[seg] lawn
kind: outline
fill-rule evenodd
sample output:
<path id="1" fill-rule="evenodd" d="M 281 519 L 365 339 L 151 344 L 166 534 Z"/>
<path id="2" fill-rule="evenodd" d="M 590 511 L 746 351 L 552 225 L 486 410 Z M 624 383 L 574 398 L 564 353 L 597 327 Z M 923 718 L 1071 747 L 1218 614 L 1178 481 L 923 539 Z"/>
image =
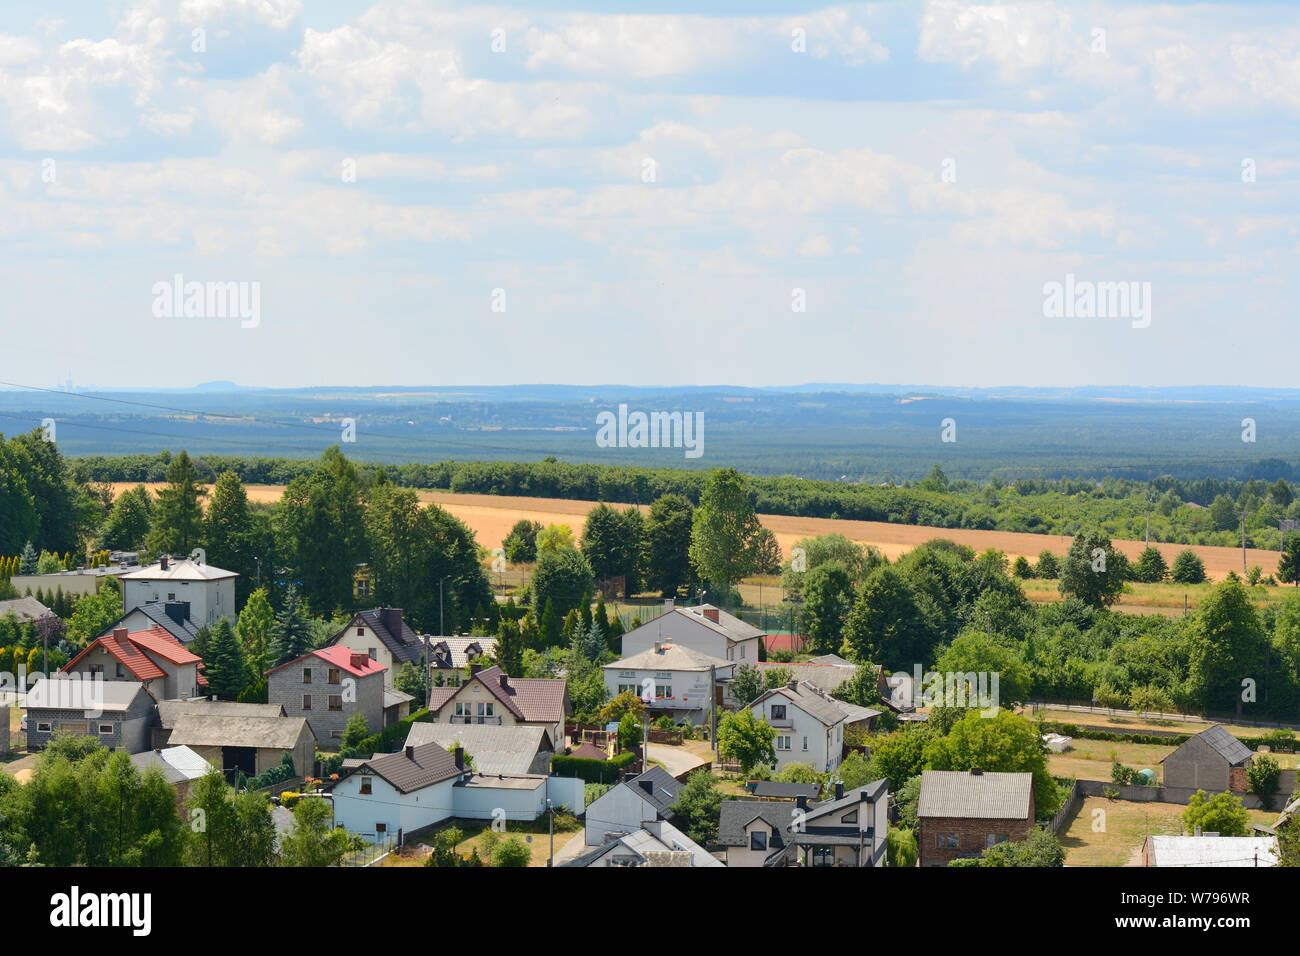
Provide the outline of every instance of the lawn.
<path id="1" fill-rule="evenodd" d="M 1058 837 L 1067 852 L 1066 861 L 1067 866 L 1123 866 L 1132 864 L 1147 835 L 1177 835 L 1182 833 L 1181 819 L 1186 806 L 1177 804 L 1108 800 L 1103 797 L 1088 797 L 1083 800 L 1079 809 L 1060 831 Z M 1276 818 L 1276 813 L 1250 810 L 1250 823 L 1272 824 Z"/>
<path id="2" fill-rule="evenodd" d="M 540 820 L 525 824 L 511 822 L 506 824 L 506 835 L 519 835 L 528 845 L 531 851 L 530 867 L 545 867 L 550 853 L 550 844 L 547 828 L 547 819 L 544 815 Z M 483 820 L 451 819 L 436 832 L 428 834 L 418 840 L 415 846 L 422 847 L 432 845 L 438 832 L 454 825 L 466 835 L 457 847 L 457 852 L 466 855 L 477 849 L 486 862 L 484 843 L 485 833 L 491 828 L 491 821 Z M 555 847 L 557 852 L 576 834 L 582 834 L 581 822 L 556 814 Z M 381 866 L 423 866 L 426 854 L 421 850 L 417 851 L 407 848 L 407 852 L 387 857 L 382 861 Z"/>
<path id="3" fill-rule="evenodd" d="M 1183 734 L 1194 734 L 1209 728 L 1213 723 L 1198 719 L 1155 719 L 1145 720 L 1131 715 L 1111 714 L 1106 709 L 1099 707 L 1092 711 L 1077 711 L 1059 710 L 1048 707 L 1034 711 L 1020 710 L 1023 714 L 1031 719 L 1036 719 L 1040 716 L 1051 721 L 1112 729 L 1117 732 L 1131 731 L 1141 733 L 1150 731 L 1173 732 Z M 1272 728 L 1262 727 L 1252 727 L 1223 723 L 1223 727 L 1237 737 L 1256 737 L 1266 735 Z"/>

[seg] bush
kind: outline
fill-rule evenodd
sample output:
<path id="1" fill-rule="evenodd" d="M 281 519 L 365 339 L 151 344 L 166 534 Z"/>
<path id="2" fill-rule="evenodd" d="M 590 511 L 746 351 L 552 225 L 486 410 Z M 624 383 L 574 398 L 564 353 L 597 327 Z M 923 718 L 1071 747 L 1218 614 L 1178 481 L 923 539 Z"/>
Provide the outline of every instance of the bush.
<path id="1" fill-rule="evenodd" d="M 410 725 L 416 722 L 430 722 L 429 710 L 423 709 L 373 735 L 360 740 L 355 748 L 355 754 L 366 756 L 377 754 L 394 752 L 400 749 L 409 733 Z"/>
<path id="2" fill-rule="evenodd" d="M 888 831 L 886 849 L 887 865 L 891 867 L 915 867 L 918 858 L 919 851 L 916 837 L 912 830 L 904 828 L 892 828 Z"/>
<path id="3" fill-rule="evenodd" d="M 553 756 L 551 762 L 552 772 L 559 776 L 580 778 L 589 784 L 612 784 L 616 782 L 620 771 L 626 768 L 638 758 L 633 751 L 625 751 L 608 760 L 601 760 L 560 755 Z"/>
<path id="4" fill-rule="evenodd" d="M 251 790 L 260 790 L 293 778 L 297 774 L 291 752 L 285 751 L 280 764 L 270 768 L 258 776 L 251 778 L 245 778 L 241 772 L 240 776 L 241 788 Z"/>
<path id="5" fill-rule="evenodd" d="M 496 841 L 489 858 L 492 867 L 527 867 L 531 861 L 531 848 L 517 835 Z"/>

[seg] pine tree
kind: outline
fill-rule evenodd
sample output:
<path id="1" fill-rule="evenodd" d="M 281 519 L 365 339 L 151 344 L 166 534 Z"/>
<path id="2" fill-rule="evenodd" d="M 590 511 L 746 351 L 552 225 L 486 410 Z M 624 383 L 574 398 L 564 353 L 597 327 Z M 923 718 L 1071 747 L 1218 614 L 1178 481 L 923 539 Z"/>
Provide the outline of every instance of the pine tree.
<path id="1" fill-rule="evenodd" d="M 242 648 L 227 618 L 221 617 L 212 625 L 210 641 L 204 661 L 204 674 L 208 681 L 209 692 L 224 700 L 235 700 L 248 684 L 250 676 Z"/>
<path id="2" fill-rule="evenodd" d="M 183 450 L 169 465 L 166 474 L 168 486 L 157 493 L 158 499 L 152 515 L 152 526 L 147 542 L 148 549 L 156 555 L 174 554 L 178 556 L 188 556 L 199 544 L 202 537 L 203 511 L 199 500 L 206 494 L 198 470 Z"/>
<path id="3" fill-rule="evenodd" d="M 312 648 L 311 623 L 307 610 L 299 596 L 295 586 L 291 584 L 286 590 L 284 605 L 276 618 L 275 637 L 275 659 L 277 664 L 293 660 Z"/>
<path id="4" fill-rule="evenodd" d="M 30 575 L 36 573 L 39 560 L 39 556 L 30 540 L 25 545 L 21 553 L 20 566 L 20 573 L 23 575 Z"/>
<path id="5" fill-rule="evenodd" d="M 1277 575 L 1277 579 L 1284 583 L 1291 583 L 1300 588 L 1300 554 L 1297 554 L 1297 536 L 1291 536 L 1285 543 L 1284 549 L 1279 559 Z"/>
<path id="6" fill-rule="evenodd" d="M 500 623 L 497 634 L 495 656 L 497 663 L 509 677 L 523 677 L 523 635 L 516 624 L 503 619 Z"/>
<path id="7" fill-rule="evenodd" d="M 579 609 L 580 618 L 579 620 L 582 632 L 585 633 L 590 627 L 593 619 L 591 610 L 592 594 L 588 591 L 583 593 L 582 599 Z"/>
<path id="8" fill-rule="evenodd" d="M 548 598 L 546 602 L 540 624 L 540 647 L 545 648 L 553 647 L 561 643 L 560 623 L 552 600 Z"/>

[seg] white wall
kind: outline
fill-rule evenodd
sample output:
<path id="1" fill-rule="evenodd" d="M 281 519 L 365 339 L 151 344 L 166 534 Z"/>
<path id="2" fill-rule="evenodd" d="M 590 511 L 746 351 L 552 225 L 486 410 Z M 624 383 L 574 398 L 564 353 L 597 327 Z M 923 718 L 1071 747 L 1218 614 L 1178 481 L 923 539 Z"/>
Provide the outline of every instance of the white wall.
<path id="1" fill-rule="evenodd" d="M 710 703 L 709 671 L 663 671 L 640 669 L 623 669 L 611 666 L 604 669 L 605 685 L 611 696 L 617 695 L 619 685 L 635 685 L 639 697 L 645 680 L 650 680 L 653 686 L 665 685 L 672 688 L 673 700 L 656 700 L 649 703 L 652 717 L 657 713 L 666 710 L 695 712 L 690 715 L 693 723 L 699 723 L 707 720 Z"/>
<path id="2" fill-rule="evenodd" d="M 147 603 L 172 600 L 190 602 L 190 620 L 199 626 L 214 623 L 218 617 L 227 617 L 233 622 L 235 618 L 235 577 L 214 580 L 188 581 L 166 580 L 122 580 L 123 588 L 124 611 L 129 611 Z"/>
<path id="3" fill-rule="evenodd" d="M 781 695 L 773 695 L 754 704 L 749 708 L 755 715 L 773 724 L 778 737 L 786 736 L 790 738 L 790 750 L 776 749 L 778 771 L 791 763 L 806 763 L 823 772 L 834 769 L 841 763 L 843 722 L 829 729 L 822 723 L 799 708 L 796 703 Z M 774 721 L 769 714 L 772 704 L 786 706 L 787 722 Z M 803 748 L 806 737 L 807 749 Z"/>
<path id="4" fill-rule="evenodd" d="M 657 820 L 657 808 L 639 795 L 634 788 L 619 784 L 600 797 L 587 807 L 585 828 L 585 843 L 590 846 L 597 846 L 606 842 L 606 836 L 610 831 L 630 832 L 640 828 L 643 822 Z"/>
<path id="5" fill-rule="evenodd" d="M 399 829 L 404 833 L 432 825 L 454 815 L 453 780 L 448 780 L 409 794 L 402 794 L 380 777 L 371 774 L 372 794 L 360 795 L 361 773 L 353 773 L 333 789 L 335 822 L 351 832 L 375 840 L 376 823 L 387 823 L 387 838 L 395 838 Z"/>
<path id="6" fill-rule="evenodd" d="M 726 636 L 701 623 L 690 620 L 688 616 L 678 613 L 667 613 L 622 636 L 622 657 L 628 657 L 653 648 L 655 643 L 671 642 L 677 645 L 724 660 L 729 659 Z"/>

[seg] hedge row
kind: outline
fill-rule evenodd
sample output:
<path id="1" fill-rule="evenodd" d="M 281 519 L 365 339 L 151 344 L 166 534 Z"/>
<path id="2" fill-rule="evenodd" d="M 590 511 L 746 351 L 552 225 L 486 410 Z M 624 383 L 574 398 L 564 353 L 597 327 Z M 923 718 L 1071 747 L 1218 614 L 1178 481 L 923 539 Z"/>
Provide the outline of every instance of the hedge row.
<path id="1" fill-rule="evenodd" d="M 366 756 L 394 752 L 401 748 L 407 738 L 411 724 L 415 722 L 429 722 L 429 713 L 427 709 L 423 709 L 373 735 L 360 741 L 355 749 L 355 753 Z"/>
<path id="2" fill-rule="evenodd" d="M 1156 735 L 1130 731 L 1126 732 L 1113 732 L 1100 730 L 1069 723 L 1051 721 L 1044 724 L 1046 729 L 1065 736 L 1109 742 L 1179 746 L 1195 734 Z M 1237 738 L 1252 751 L 1266 745 L 1273 751 L 1290 752 L 1296 745 L 1294 737 L 1282 732 L 1275 731 L 1263 736 Z"/>
<path id="3" fill-rule="evenodd" d="M 580 778 L 587 783 L 612 784 L 616 782 L 619 773 L 636 759 L 636 754 L 632 751 L 625 751 L 607 760 L 603 760 L 557 755 L 552 757 L 551 764 L 552 772 L 560 776 Z"/>

